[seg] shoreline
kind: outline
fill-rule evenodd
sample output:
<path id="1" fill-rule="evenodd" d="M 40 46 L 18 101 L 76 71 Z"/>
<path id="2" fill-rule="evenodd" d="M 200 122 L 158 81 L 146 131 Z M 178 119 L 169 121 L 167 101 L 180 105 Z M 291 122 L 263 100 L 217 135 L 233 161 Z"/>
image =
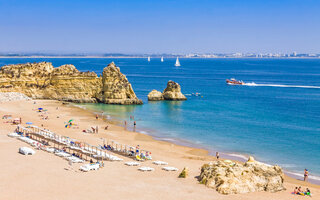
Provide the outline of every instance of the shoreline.
<path id="1" fill-rule="evenodd" d="M 176 167 L 179 171 L 171 172 L 163 171 L 161 166 L 154 165 L 151 161 L 140 162 L 140 166 L 154 167 L 154 172 L 140 172 L 137 167 L 124 166 L 124 162 L 133 161 L 133 159 L 111 152 L 110 153 L 123 159 L 123 161 L 105 161 L 102 169 L 85 173 L 78 170 L 82 164 L 72 164 L 71 170 L 66 160 L 49 153 L 37 149 L 34 156 L 23 156 L 17 152 L 18 148 L 29 145 L 19 140 L 6 136 L 12 132 L 16 126 L 6 122 L 6 119 L 2 119 L 0 125 L 0 144 L 2 148 L 0 152 L 0 170 L 4 173 L 0 173 L 0 178 L 5 181 L 0 184 L 0 199 L 12 200 L 19 199 L 29 200 L 36 199 L 40 197 L 45 200 L 53 200 L 57 199 L 68 200 L 102 199 L 107 196 L 113 199 L 165 199 L 169 200 L 186 199 L 239 200 L 256 200 L 258 196 L 260 200 L 278 199 L 291 200 L 301 197 L 289 193 L 297 186 L 311 189 L 313 197 L 320 196 L 320 186 L 307 182 L 300 181 L 285 175 L 283 185 L 288 190 L 272 193 L 263 191 L 249 193 L 224 195 L 211 188 L 199 183 L 198 178 L 201 166 L 210 162 L 217 161 L 215 157 L 209 155 L 208 150 L 177 145 L 171 142 L 157 140 L 151 136 L 136 132 L 127 131 L 122 127 L 106 121 L 101 118 L 97 120 L 91 111 L 53 100 L 33 100 L 29 101 L 0 102 L 0 115 L 11 114 L 13 119 L 21 116 L 23 124 L 31 121 L 34 125 L 48 129 L 53 132 L 70 138 L 96 146 L 101 145 L 104 140 L 113 141 L 130 146 L 140 145 L 141 149 L 150 150 L 154 161 L 158 160 L 167 162 L 171 166 Z M 189 168 L 189 175 L 186 179 L 177 178 L 184 166 Z M 99 126 L 99 133 L 94 134 L 81 132 L 93 126 Z M 65 123 L 72 119 L 77 126 L 65 128 Z M 46 109 L 46 113 L 36 112 L 39 107 Z M 16 190 L 17 185 L 23 185 L 23 189 Z M 48 119 L 44 120 L 42 115 L 47 115 Z M 103 129 L 108 125 L 108 130 Z"/>
<path id="2" fill-rule="evenodd" d="M 153 140 L 160 141 L 170 143 L 181 146 L 199 149 L 206 151 L 208 156 L 215 157 L 215 152 L 218 151 L 220 155 L 220 157 L 224 159 L 228 159 L 233 161 L 237 161 L 243 163 L 247 161 L 250 155 L 243 154 L 238 152 L 227 152 L 221 151 L 218 149 L 210 149 L 204 146 L 205 145 L 198 144 L 188 140 L 184 140 L 180 138 L 161 137 L 161 134 L 157 135 L 155 134 L 151 134 L 152 130 L 151 129 L 141 128 L 143 129 L 138 128 L 135 133 L 151 136 Z M 287 170 L 280 166 L 283 170 L 286 176 L 295 179 L 302 181 L 303 179 L 303 174 L 298 174 L 300 173 L 288 170 Z M 82 109 L 82 110 L 86 111 L 91 112 L 94 114 L 102 114 L 97 110 L 89 109 L 80 105 L 74 104 L 76 103 L 71 103 L 70 105 L 76 108 Z M 116 123 L 115 125 L 119 126 L 123 128 L 125 128 L 123 127 L 121 119 L 117 119 L 117 118 L 108 113 L 107 115 L 111 120 L 111 121 Z M 318 185 L 320 186 L 320 177 L 318 176 L 309 176 L 309 183 L 313 184 Z M 256 160 L 260 162 L 259 158 L 255 157 Z M 270 163 L 261 162 L 270 165 L 275 165 L 273 164 L 268 164 Z M 125 129 L 127 130 L 125 131 L 133 132 L 133 131 Z M 311 177 L 315 177 L 316 178 L 311 178 Z"/>

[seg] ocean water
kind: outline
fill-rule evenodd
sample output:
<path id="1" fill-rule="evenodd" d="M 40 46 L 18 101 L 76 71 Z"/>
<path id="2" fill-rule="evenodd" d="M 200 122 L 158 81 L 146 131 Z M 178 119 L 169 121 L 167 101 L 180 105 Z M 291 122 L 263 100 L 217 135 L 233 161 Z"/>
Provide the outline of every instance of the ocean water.
<path id="1" fill-rule="evenodd" d="M 137 130 L 165 140 L 172 140 L 206 148 L 211 151 L 220 151 L 235 155 L 253 155 L 257 160 L 272 164 L 278 164 L 288 171 L 302 175 L 305 168 L 309 170 L 312 178 L 320 178 L 320 59 L 180 59 L 181 67 L 174 67 L 175 59 L 166 59 L 162 64 L 159 58 L 152 58 L 149 64 L 146 59 L 139 58 L 122 58 L 102 59 L 86 58 L 81 59 L 61 58 L 43 58 L 25 59 L 12 58 L 8 59 L 0 59 L 0 65 L 30 62 L 47 61 L 52 62 L 55 67 L 64 64 L 73 64 L 81 71 L 94 71 L 98 74 L 102 73 L 103 68 L 113 60 L 130 81 L 137 96 L 144 101 L 144 105 L 131 105 L 127 106 L 96 104 L 80 104 L 85 108 L 100 112 L 122 121 L 127 120 L 131 127 L 133 122 L 129 120 L 129 116 L 134 116 L 137 123 Z M 160 102 L 147 102 L 147 94 L 153 89 L 164 90 L 168 80 L 176 81 L 181 85 L 183 93 L 187 95 L 188 100 L 183 102 L 164 101 Z M 250 84 L 243 86 L 230 86 L 225 83 L 225 79 L 234 77 Z M 197 91 L 202 96 L 189 96 Z"/>

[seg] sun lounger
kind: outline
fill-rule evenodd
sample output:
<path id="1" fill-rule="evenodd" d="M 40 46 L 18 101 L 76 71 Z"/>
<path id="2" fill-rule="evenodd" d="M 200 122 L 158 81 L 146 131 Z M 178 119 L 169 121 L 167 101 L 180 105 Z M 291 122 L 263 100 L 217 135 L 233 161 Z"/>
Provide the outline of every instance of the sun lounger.
<path id="1" fill-rule="evenodd" d="M 125 165 L 130 166 L 138 166 L 141 164 L 137 162 L 126 162 Z"/>
<path id="2" fill-rule="evenodd" d="M 8 136 L 11 137 L 19 137 L 21 136 L 17 133 L 13 132 L 14 133 L 9 133 Z"/>
<path id="3" fill-rule="evenodd" d="M 24 155 L 34 155 L 35 153 L 36 152 L 32 149 L 28 147 L 20 147 L 19 149 L 19 153 L 23 154 Z"/>
<path id="4" fill-rule="evenodd" d="M 168 163 L 163 161 L 154 161 L 153 164 L 160 165 L 168 165 Z"/>
<path id="5" fill-rule="evenodd" d="M 98 170 L 100 166 L 100 165 L 96 163 L 97 164 L 87 164 L 80 167 L 80 170 L 86 172 L 90 171 L 91 170 Z"/>
<path id="6" fill-rule="evenodd" d="M 140 167 L 138 170 L 145 172 L 146 171 L 154 171 L 154 168 L 148 167 Z"/>
<path id="7" fill-rule="evenodd" d="M 60 157 L 70 157 L 71 155 L 71 154 L 61 151 L 59 152 L 57 152 L 54 154 Z"/>
<path id="8" fill-rule="evenodd" d="M 50 153 L 54 153 L 55 151 L 55 149 L 50 147 L 46 147 L 48 148 L 44 148 L 44 150 Z"/>
<path id="9" fill-rule="evenodd" d="M 74 163 L 82 163 L 85 161 L 77 157 L 73 156 L 70 157 L 68 157 L 65 159 L 72 161 Z"/>
<path id="10" fill-rule="evenodd" d="M 163 167 L 162 169 L 166 171 L 177 171 L 178 169 L 174 167 Z"/>

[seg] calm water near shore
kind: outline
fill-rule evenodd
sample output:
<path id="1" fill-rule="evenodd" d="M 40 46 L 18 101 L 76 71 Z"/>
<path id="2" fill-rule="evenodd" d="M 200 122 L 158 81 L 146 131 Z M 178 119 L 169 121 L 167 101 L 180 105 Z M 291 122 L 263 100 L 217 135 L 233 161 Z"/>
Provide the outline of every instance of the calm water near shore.
<path id="1" fill-rule="evenodd" d="M 152 58 L 149 64 L 146 59 L 125 59 L 63 58 L 0 58 L 0 65 L 44 61 L 52 62 L 55 67 L 65 64 L 72 64 L 82 71 L 94 71 L 98 74 L 102 73 L 103 68 L 113 60 L 130 81 L 138 97 L 144 101 L 145 105 L 134 105 L 126 106 L 95 104 L 86 104 L 81 106 L 100 112 L 122 121 L 127 120 L 131 127 L 133 122 L 129 120 L 129 116 L 134 116 L 137 123 L 138 130 L 162 139 L 173 140 L 181 139 L 192 144 L 201 146 L 213 151 L 217 150 L 237 154 L 252 155 L 260 161 L 272 164 L 278 164 L 287 170 L 302 174 L 305 167 L 309 170 L 312 178 L 320 178 L 320 59 L 179 59 L 182 66 L 178 68 L 174 67 L 175 59 L 166 59 L 162 64 L 159 58 Z M 184 102 L 147 102 L 147 95 L 152 89 L 163 90 L 168 80 L 177 81 L 182 87 L 182 92 L 187 95 L 188 100 Z M 256 83 L 249 86 L 230 86 L 225 84 L 225 78 L 233 78 Z M 191 93 L 201 92 L 201 96 L 192 96 Z"/>

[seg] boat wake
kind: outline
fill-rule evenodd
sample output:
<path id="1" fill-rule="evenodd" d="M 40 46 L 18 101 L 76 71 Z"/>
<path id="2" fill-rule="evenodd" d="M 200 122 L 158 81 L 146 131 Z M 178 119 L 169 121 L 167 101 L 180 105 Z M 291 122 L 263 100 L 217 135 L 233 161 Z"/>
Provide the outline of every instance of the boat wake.
<path id="1" fill-rule="evenodd" d="M 251 83 L 246 83 L 243 85 L 248 86 L 255 86 L 270 87 L 279 87 L 294 88 L 307 88 L 320 89 L 320 86 L 312 86 L 296 85 L 289 85 L 273 84 L 257 84 L 253 82 Z"/>

